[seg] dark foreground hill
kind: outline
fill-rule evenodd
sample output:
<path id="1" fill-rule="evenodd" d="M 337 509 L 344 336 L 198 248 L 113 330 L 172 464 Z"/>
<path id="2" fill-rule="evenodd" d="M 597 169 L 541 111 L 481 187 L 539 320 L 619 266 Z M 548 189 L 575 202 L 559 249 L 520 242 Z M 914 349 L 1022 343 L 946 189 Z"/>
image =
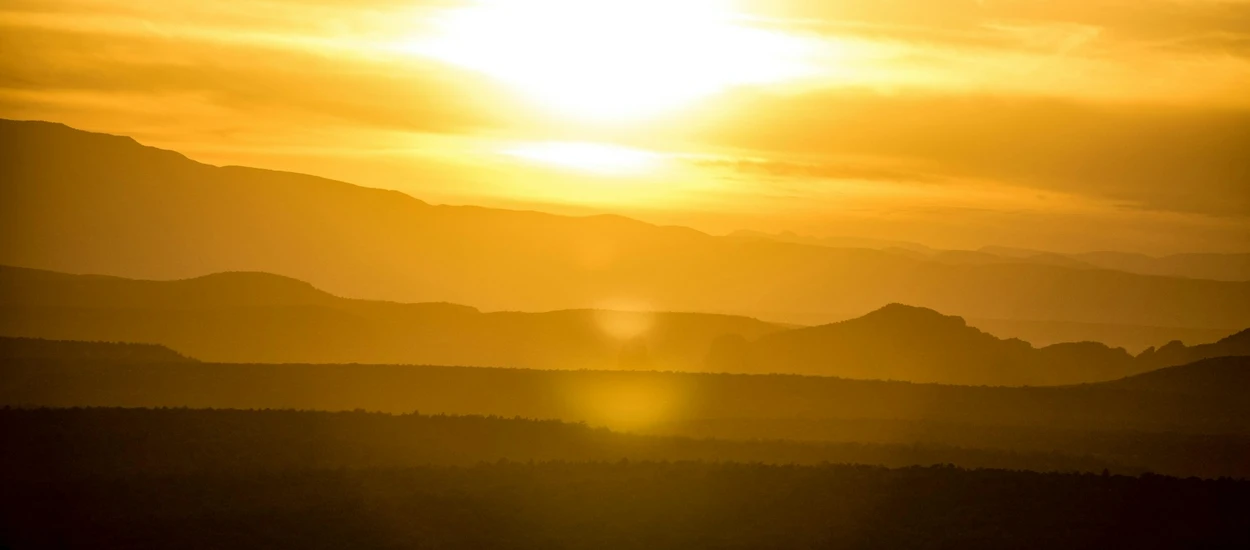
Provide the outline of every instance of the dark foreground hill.
<path id="1" fill-rule="evenodd" d="M 11 548 L 536 548 L 782 548 L 837 547 L 1084 548 L 1130 545 L 1136 548 L 1237 547 L 1250 541 L 1250 486 L 1245 481 L 1180 479 L 1149 474 L 1119 475 L 1126 468 L 1097 458 L 1058 453 L 1012 453 L 941 447 L 721 441 L 636 436 L 556 422 L 496 418 L 281 411 L 100 409 L 4 410 L 0 410 L 0 546 Z M 939 464 L 947 461 L 1012 470 L 966 470 L 947 465 L 896 469 L 831 463 Z"/>
<path id="2" fill-rule="evenodd" d="M 1201 360 L 1191 364 L 1160 369 L 1100 385 L 1137 391 L 1148 391 L 1162 393 L 1179 393 L 1204 396 L 1221 395 L 1231 398 L 1245 397 L 1250 384 L 1250 362 L 1242 357 L 1218 357 Z"/>
<path id="3" fill-rule="evenodd" d="M 964 466 L 1055 471 L 1117 472 L 1137 475 L 1151 468 L 1106 457 L 1049 451 L 1021 452 L 967 448 L 939 445 L 717 440 L 625 434 L 556 421 L 498 417 L 271 410 L 117 409 L 0 409 L 0 428 L 6 448 L 0 452 L 0 478 L 56 480 L 118 475 L 235 474 L 313 469 L 470 465 L 498 461 L 615 461 L 626 460 L 732 462 L 787 464 L 860 463 L 895 467 L 952 463 Z"/>
<path id="4" fill-rule="evenodd" d="M 1250 544 L 1250 484 L 1240 481 L 1021 472 L 933 467 L 890 470 L 863 466 L 808 467 L 697 463 L 629 463 L 502 463 L 470 467 L 349 470 L 300 470 L 270 473 L 100 478 L 52 483 L 9 482 L 0 503 L 0 540 L 9 548 L 182 549 L 430 548 L 439 549 L 617 549 L 964 548 L 969 549 L 1244 548 Z"/>
<path id="5" fill-rule="evenodd" d="M 123 364 L 86 361 L 12 360 L 0 362 L 0 404 L 19 406 L 179 407 L 253 409 L 271 408 L 337 411 L 360 409 L 405 413 L 489 415 L 565 420 L 648 434 L 748 440 L 779 440 L 895 446 L 949 447 L 1022 454 L 1055 453 L 1178 475 L 1250 476 L 1250 403 L 1243 398 L 1248 388 L 1236 386 L 1223 371 L 1250 368 L 1250 358 L 1219 359 L 1215 372 L 1201 364 L 1180 371 L 1168 384 L 1192 386 L 1196 391 L 1164 391 L 1129 380 L 1108 383 L 1045 388 L 969 387 L 774 375 L 729 375 L 614 371 L 543 371 L 508 369 L 359 365 L 249 365 L 189 363 Z M 1213 385 L 1201 380 L 1213 377 L 1221 381 L 1218 390 L 1205 390 Z M 950 462 L 969 465 L 985 464 L 965 457 Z"/>
<path id="6" fill-rule="evenodd" d="M 629 371 L 560 371 L 459 367 L 369 365 L 278 365 L 191 363 L 118 365 L 77 361 L 11 360 L 0 366 L 6 384 L 0 387 L 0 403 L 16 405 L 190 407 L 410 411 L 554 418 L 634 429 L 663 421 L 722 418 L 865 418 L 936 421 L 994 425 L 1250 434 L 1250 402 L 1241 398 L 1246 388 L 1197 393 L 1136 390 L 1121 382 L 1054 387 L 975 387 L 785 375 L 746 375 Z M 1231 358 L 1232 363 L 1248 369 L 1250 358 Z M 1196 377 L 1206 370 L 1193 368 L 1188 374 Z"/>
<path id="7" fill-rule="evenodd" d="M 144 147 L 128 138 L 84 132 L 51 123 L 2 121 L 0 131 L 0 263 L 60 271 L 164 279 L 232 271 L 267 272 L 298 278 L 340 296 L 403 301 L 465 303 L 492 310 L 536 311 L 595 308 L 626 301 L 652 310 L 736 313 L 785 321 L 815 313 L 826 319 L 848 318 L 897 301 L 973 318 L 1024 319 L 1219 329 L 1250 326 L 1250 282 L 1207 281 L 1023 262 L 947 263 L 882 251 L 717 237 L 680 227 L 662 227 L 613 216 L 576 217 L 472 207 L 430 205 L 406 195 L 298 174 L 200 164 L 173 152 Z"/>
<path id="8" fill-rule="evenodd" d="M 1108 380 L 1213 356 L 1250 354 L 1249 331 L 1210 345 L 1188 347 L 1178 341 L 1134 357 L 1124 351 L 1093 342 L 1057 344 L 1038 348 L 1019 340 L 1002 340 L 967 325 L 962 319 L 926 309 L 893 304 L 853 320 L 815 327 L 791 328 L 742 317 L 689 313 L 572 310 L 546 313 L 484 312 L 453 304 L 403 304 L 338 298 L 294 279 L 259 273 L 225 273 L 176 281 L 149 281 L 0 267 L 0 335 L 76 340 L 145 342 L 163 345 L 206 361 L 286 363 L 397 363 L 565 369 L 633 369 L 751 373 L 795 373 L 855 378 L 984 385 L 1055 385 Z"/>

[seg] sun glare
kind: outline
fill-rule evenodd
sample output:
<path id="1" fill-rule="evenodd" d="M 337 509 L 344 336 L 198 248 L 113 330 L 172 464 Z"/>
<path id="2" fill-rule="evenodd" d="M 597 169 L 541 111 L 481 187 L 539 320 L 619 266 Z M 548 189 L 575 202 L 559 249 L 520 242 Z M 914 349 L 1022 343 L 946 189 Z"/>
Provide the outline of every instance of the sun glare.
<path id="1" fill-rule="evenodd" d="M 593 120 L 628 120 L 655 114 L 737 85 L 772 83 L 798 77 L 808 72 L 803 61 L 805 43 L 799 38 L 746 25 L 724 1 L 714 0 L 481 0 L 472 6 L 445 11 L 434 18 L 429 35 L 413 42 L 412 51 L 497 78 L 545 107 L 573 118 Z"/>
<path id="2" fill-rule="evenodd" d="M 619 146 L 582 142 L 542 142 L 515 146 L 504 150 L 505 154 L 531 162 L 562 168 L 604 175 L 627 175 L 645 172 L 657 167 L 662 159 L 661 154 Z"/>

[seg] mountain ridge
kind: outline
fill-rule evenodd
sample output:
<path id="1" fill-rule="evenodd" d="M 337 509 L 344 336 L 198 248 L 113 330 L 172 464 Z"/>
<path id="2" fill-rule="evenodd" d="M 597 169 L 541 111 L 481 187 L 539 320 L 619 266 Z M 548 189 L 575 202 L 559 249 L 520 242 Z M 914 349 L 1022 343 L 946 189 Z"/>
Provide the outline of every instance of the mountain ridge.
<path id="1" fill-rule="evenodd" d="M 88 272 L 149 279 L 172 279 L 225 271 L 260 271 L 298 278 L 336 295 L 387 301 L 468 303 L 489 310 L 543 311 L 602 307 L 624 301 L 651 310 L 716 312 L 795 321 L 795 312 L 819 311 L 824 319 L 848 318 L 898 301 L 974 318 L 1038 319 L 1219 329 L 1250 324 L 1250 283 L 1196 280 L 1026 264 L 953 265 L 889 252 L 715 237 L 689 228 L 654 225 L 618 216 L 571 217 L 528 211 L 428 204 L 408 195 L 298 174 L 237 167 L 214 167 L 123 140 L 96 148 L 90 134 L 66 127 L 7 121 L 0 125 L 0 161 L 7 175 L 0 187 L 0 263 L 66 272 Z M 44 139 L 27 139 L 50 128 L 60 128 Z"/>
<path id="2" fill-rule="evenodd" d="M 11 336 L 158 343 L 203 360 L 234 362 L 345 362 L 412 363 L 561 368 L 677 367 L 699 363 L 711 338 L 725 331 L 754 335 L 785 327 L 751 318 L 716 314 L 598 310 L 561 310 L 546 312 L 483 312 L 474 307 L 449 303 L 401 303 L 340 298 L 296 279 L 276 275 L 248 273 L 218 274 L 176 281 L 144 281 L 104 276 L 74 275 L 0 265 L 0 334 Z M 647 349 L 646 358 L 628 356 L 641 345 Z"/>
<path id="3" fill-rule="evenodd" d="M 921 383 L 945 383 L 979 385 L 1055 385 L 1083 381 L 1106 380 L 1138 372 L 1133 356 L 1121 348 L 1112 348 L 1097 342 L 1063 343 L 1037 348 L 1020 339 L 1000 339 L 968 324 L 963 318 L 915 306 L 892 304 L 859 318 L 825 325 L 796 329 L 765 335 L 753 342 L 731 339 L 718 340 L 709 352 L 709 369 L 726 368 L 748 372 L 789 372 L 801 374 L 834 375 L 849 378 L 903 380 Z"/>
<path id="4" fill-rule="evenodd" d="M 1211 345 L 1172 344 L 1134 357 L 1125 350 L 1094 342 L 1073 342 L 1037 347 L 1018 339 L 1001 339 L 970 325 L 962 318 L 919 307 L 893 303 L 855 319 L 819 326 L 791 327 L 738 316 L 676 312 L 581 309 L 540 312 L 485 312 L 462 304 L 377 302 L 336 297 L 300 280 L 267 274 L 229 273 L 175 281 L 148 281 L 58 273 L 0 266 L 0 335 L 75 340 L 129 341 L 161 344 L 202 360 L 222 362 L 441 364 L 556 369 L 667 370 L 693 372 L 780 373 L 984 385 L 1054 385 L 1108 380 L 1215 355 L 1250 354 L 1250 347 L 1237 344 L 1250 338 L 1250 331 Z"/>

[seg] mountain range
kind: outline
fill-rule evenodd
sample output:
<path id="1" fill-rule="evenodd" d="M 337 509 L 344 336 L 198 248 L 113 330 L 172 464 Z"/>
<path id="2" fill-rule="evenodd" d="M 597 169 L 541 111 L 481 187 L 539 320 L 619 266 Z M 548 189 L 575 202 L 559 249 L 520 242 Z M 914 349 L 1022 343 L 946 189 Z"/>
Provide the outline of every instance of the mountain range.
<path id="1" fill-rule="evenodd" d="M 834 376 L 859 379 L 882 379 L 972 385 L 1057 385 L 1110 380 L 1211 357 L 1250 355 L 1250 329 L 1209 344 L 1190 346 L 1176 340 L 1157 349 L 1151 347 L 1135 357 L 1122 348 L 1112 348 L 1097 342 L 1070 342 L 1037 347 L 1018 339 L 1001 339 L 968 325 L 964 319 L 919 307 L 891 304 L 864 316 L 838 323 L 767 333 L 754 341 L 729 335 L 714 342 L 708 356 L 708 369 L 714 371 L 767 373 L 778 372 Z"/>
<path id="2" fill-rule="evenodd" d="M 207 166 L 174 152 L 142 146 L 130 138 L 85 132 L 54 123 L 5 121 L 0 122 L 0 264 L 76 273 L 96 273 L 142 279 L 181 279 L 222 272 L 267 272 L 300 279 L 339 296 L 376 300 L 464 303 L 491 310 L 629 309 L 728 313 L 788 322 L 844 320 L 898 302 L 974 318 L 1217 329 L 1250 327 L 1250 282 L 1205 280 L 1027 261 L 938 261 L 925 254 L 712 236 L 687 228 L 658 226 L 616 216 L 576 217 L 466 206 L 431 205 L 399 192 L 366 188 L 312 176 L 250 168 Z"/>
<path id="3" fill-rule="evenodd" d="M 0 335 L 51 339 L 137 342 L 162 345 L 203 361 L 249 363 L 394 363 L 558 369 L 665 370 L 692 372 L 779 373 L 980 385 L 1057 385 L 1108 380 L 1209 357 L 1250 355 L 1250 330 L 1211 344 L 1189 346 L 1176 341 L 1133 356 L 1124 350 L 1089 341 L 1036 347 L 1019 339 L 1001 339 L 968 325 L 963 319 L 923 308 L 893 303 L 852 321 L 798 328 L 739 316 L 692 313 L 599 310 L 566 310 L 540 313 L 483 312 L 468 306 L 443 303 L 408 304 L 340 298 L 299 280 L 263 273 L 223 273 L 183 280 L 152 281 L 93 275 L 73 275 L 22 268 L 0 267 Z"/>
<path id="4" fill-rule="evenodd" d="M 712 340 L 726 333 L 755 337 L 787 327 L 744 317 L 711 314 L 594 310 L 567 310 L 542 313 L 502 312 L 483 313 L 472 307 L 443 303 L 411 304 L 339 298 L 296 279 L 262 273 L 221 273 L 184 280 L 148 281 L 105 276 L 75 275 L 0 266 L 0 335 L 72 340 L 140 342 L 165 345 L 200 360 L 223 362 L 325 363 L 340 362 L 425 364 L 572 369 L 640 368 L 682 370 L 699 369 Z"/>
<path id="5" fill-rule="evenodd" d="M 1250 281 L 1250 254 L 1206 253 L 1173 254 L 1162 256 L 1110 251 L 1063 253 L 999 246 L 985 246 L 975 250 L 942 250 L 911 242 L 849 237 L 811 237 L 788 232 L 773 234 L 755 231 L 742 230 L 731 233 L 729 237 L 751 241 L 763 240 L 841 248 L 865 248 L 882 250 L 904 255 L 951 263 L 1031 263 L 1089 269 L 1107 269 L 1140 274 L 1228 281 Z"/>

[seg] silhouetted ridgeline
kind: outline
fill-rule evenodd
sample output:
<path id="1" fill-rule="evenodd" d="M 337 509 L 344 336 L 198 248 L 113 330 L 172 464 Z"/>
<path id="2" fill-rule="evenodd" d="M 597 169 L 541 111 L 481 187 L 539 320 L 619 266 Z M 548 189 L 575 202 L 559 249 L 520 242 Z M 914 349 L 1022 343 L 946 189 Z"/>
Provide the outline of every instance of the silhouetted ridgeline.
<path id="1" fill-rule="evenodd" d="M 785 327 L 744 317 L 690 313 L 643 313 L 581 310 L 544 313 L 482 313 L 470 307 L 448 304 L 405 304 L 344 299 L 322 292 L 301 281 L 263 273 L 224 273 L 178 281 L 145 281 L 0 267 L 0 334 L 81 340 L 112 340 L 160 343 L 202 360 L 236 362 L 344 362 L 413 363 L 546 368 L 640 368 L 684 370 L 700 367 L 713 339 L 728 332 L 756 337 Z M 632 357 L 623 352 L 629 342 L 645 345 L 645 358 Z"/>
<path id="2" fill-rule="evenodd" d="M 1063 384 L 1107 380 L 1212 356 L 1250 354 L 1249 331 L 1210 345 L 1187 347 L 1177 342 L 1135 358 L 1124 351 L 1092 342 L 1060 344 L 1037 348 L 1018 340 L 1001 340 L 966 325 L 962 319 L 925 309 L 893 304 L 858 319 L 823 326 L 792 329 L 748 318 L 709 314 L 594 311 L 585 310 L 544 313 L 482 313 L 468 307 L 445 304 L 401 304 L 337 298 L 294 279 L 258 273 L 225 273 L 179 281 L 145 281 L 0 267 L 0 334 L 63 339 L 136 341 L 162 344 L 202 360 L 234 362 L 348 362 L 437 364 L 555 369 L 635 369 L 759 373 L 774 372 L 966 384 L 1019 385 Z"/>
<path id="3" fill-rule="evenodd" d="M 40 360 L 61 361 L 86 361 L 94 363 L 173 363 L 183 361 L 194 361 L 160 345 L 110 342 L 91 342 L 47 340 L 35 338 L 22 338 L 0 337 L 0 361 L 36 361 Z"/>
<path id="4" fill-rule="evenodd" d="M 795 377 L 692 376 L 668 373 L 551 372 L 425 367 L 230 366 L 192 370 L 180 362 L 143 370 L 132 366 L 152 361 L 103 358 L 134 356 L 125 352 L 82 354 L 61 352 L 5 358 L 0 369 L 8 386 L 0 388 L 0 403 L 80 405 L 145 405 L 223 407 L 291 407 L 341 410 L 355 407 L 512 415 L 594 422 L 652 434 L 751 440 L 793 440 L 856 444 L 852 460 L 894 464 L 902 456 L 933 458 L 932 448 L 945 452 L 943 461 L 963 465 L 1004 465 L 1001 453 L 1090 456 L 1110 464 L 1184 476 L 1250 476 L 1250 437 L 1236 417 L 1250 374 L 1243 358 L 1222 358 L 1074 390 L 1098 389 L 1086 400 L 1039 398 L 1030 390 L 1017 390 L 1030 398 L 1012 403 L 1013 390 L 871 383 Z M 861 444 L 925 447 L 924 453 L 865 451 Z M 68 342 L 67 349 L 112 347 L 124 352 L 136 346 Z M 58 342 L 35 342 L 56 352 Z M 950 454 L 951 446 L 977 451 Z M 1042 408 L 1022 416 L 1017 409 Z M 1072 409 L 1060 415 L 1044 409 Z M 986 462 L 985 451 L 998 462 Z M 1101 415 L 1085 420 L 1080 414 Z"/>
<path id="5" fill-rule="evenodd" d="M 1003 339 L 1018 338 L 1040 347 L 1059 343 L 1088 341 L 1101 342 L 1113 348 L 1123 348 L 1135 355 L 1151 347 L 1157 347 L 1167 342 L 1181 341 L 1191 345 L 1213 343 L 1238 331 L 1234 329 L 1186 328 L 1099 323 L 1082 323 L 1059 321 L 1041 321 L 1010 319 L 967 318 L 969 324 Z"/>
<path id="6" fill-rule="evenodd" d="M 1073 258 L 1101 268 L 1154 275 L 1177 276 L 1218 280 L 1243 281 L 1250 279 L 1250 254 L 1205 254 L 1197 253 L 1177 254 L 1160 257 L 1154 257 L 1138 254 L 1104 251 L 1068 255 Z"/>
<path id="7" fill-rule="evenodd" d="M 1242 357 L 1216 357 L 1195 362 L 1191 364 L 1165 368 L 1107 383 L 1099 386 L 1160 393 L 1177 393 L 1207 396 L 1223 396 L 1227 398 L 1246 397 L 1250 382 L 1250 362 Z"/>
<path id="8" fill-rule="evenodd" d="M 727 336 L 716 341 L 708 354 L 708 369 L 712 371 L 739 372 L 779 372 L 838 376 L 863 379 L 884 379 L 965 384 L 1023 385 L 1055 384 L 1112 379 L 1136 373 L 1133 357 L 1123 350 L 1109 348 L 1097 343 L 1061 344 L 1038 349 L 1021 340 L 1001 340 L 969 326 L 960 317 L 944 316 L 931 310 L 893 304 L 862 317 L 840 323 L 789 330 L 764 336 L 753 342 L 741 337 Z"/>
<path id="9" fill-rule="evenodd" d="M 846 237 L 807 237 L 788 232 L 772 234 L 740 229 L 729 237 L 750 241 L 766 240 L 840 248 L 867 248 L 884 250 L 909 256 L 927 258 L 950 263 L 1026 263 L 1088 269 L 1108 269 L 1140 274 L 1231 281 L 1250 281 L 1250 254 L 1188 253 L 1156 257 L 1142 254 L 1105 251 L 1082 253 L 1062 253 L 998 246 L 985 246 L 977 250 L 940 250 L 912 242 Z"/>
<path id="10" fill-rule="evenodd" d="M 1028 262 L 951 263 L 881 251 L 716 237 L 685 228 L 657 226 L 615 216 L 574 217 L 473 207 L 434 206 L 405 195 L 303 175 L 237 167 L 209 167 L 175 153 L 141 146 L 128 138 L 89 133 L 50 123 L 1 121 L 0 160 L 6 175 L 0 182 L 0 263 L 71 272 L 167 279 L 230 271 L 272 272 L 298 278 L 337 295 L 414 302 L 460 302 L 492 310 L 536 311 L 601 307 L 607 301 L 627 296 L 654 310 L 733 312 L 782 320 L 811 311 L 843 319 L 897 301 L 973 318 L 1028 319 L 1221 329 L 1250 326 L 1250 283 L 1153 276 Z"/>
<path id="11" fill-rule="evenodd" d="M 226 473 L 244 474 L 262 471 L 438 465 L 466 465 L 503 460 L 542 461 L 697 460 L 801 464 L 858 463 L 898 466 L 939 464 L 1048 471 L 1109 471 L 1136 474 L 1150 468 L 1109 459 L 1050 451 L 1016 452 L 923 445 L 708 440 L 624 434 L 559 422 L 472 416 L 393 415 L 359 412 L 257 411 L 170 409 L 3 409 L 0 414 L 5 450 L 0 451 L 0 478 L 32 480 L 79 479 L 92 476 Z"/>
<path id="12" fill-rule="evenodd" d="M 1138 356 L 1138 362 L 1144 367 L 1143 371 L 1159 369 L 1165 367 L 1182 365 L 1208 358 L 1250 355 L 1250 330 L 1245 330 L 1214 343 L 1194 346 L 1185 346 L 1182 342 L 1174 341 L 1157 349 L 1152 348 L 1148 349 Z"/>
<path id="13" fill-rule="evenodd" d="M 455 414 L 487 414 L 573 420 L 634 429 L 663 422 L 702 419 L 867 418 L 1083 429 L 1126 429 L 1216 434 L 1250 434 L 1250 401 L 1242 398 L 1246 390 L 1205 393 L 1165 392 L 1129 389 L 1121 382 L 1063 387 L 969 387 L 777 375 L 727 375 L 615 371 L 548 371 L 478 368 L 346 365 L 248 365 L 181 363 L 174 365 L 99 365 L 81 362 L 7 361 L 0 368 L 6 383 L 0 387 L 0 403 L 20 405 L 77 406 L 178 406 L 224 408 L 282 408 L 335 410 L 365 409 L 398 412 L 417 410 Z M 1185 376 L 1205 377 L 1207 368 L 1186 370 Z M 1250 357 L 1225 360 L 1246 369 Z"/>
<path id="14" fill-rule="evenodd" d="M 1164 367 L 1184 364 L 1212 357 L 1250 355 L 1250 329 L 1209 344 L 1189 347 L 1175 341 L 1157 350 L 1151 347 L 1135 358 L 1122 349 L 1113 349 L 1096 342 L 1061 343 L 1039 348 L 1019 340 L 1002 340 L 967 325 L 962 318 L 944 315 L 928 309 L 892 304 L 862 317 L 839 323 L 774 332 L 752 341 L 729 335 L 715 341 L 708 355 L 708 370 L 731 372 L 783 372 L 867 379 L 885 379 L 962 384 L 1032 385 L 1065 384 L 1115 379 Z"/>
<path id="15" fill-rule="evenodd" d="M 504 463 L 469 467 L 280 472 L 252 474 L 105 478 L 59 483 L 6 483 L 0 505 L 0 531 L 12 548 L 243 549 L 364 548 L 521 549 L 540 548 L 653 550 L 703 548 L 964 548 L 968 549 L 1243 548 L 1250 544 L 1250 484 L 1238 481 L 1039 473 L 933 467 L 890 470 L 863 466 L 808 467 L 694 463 Z"/>

